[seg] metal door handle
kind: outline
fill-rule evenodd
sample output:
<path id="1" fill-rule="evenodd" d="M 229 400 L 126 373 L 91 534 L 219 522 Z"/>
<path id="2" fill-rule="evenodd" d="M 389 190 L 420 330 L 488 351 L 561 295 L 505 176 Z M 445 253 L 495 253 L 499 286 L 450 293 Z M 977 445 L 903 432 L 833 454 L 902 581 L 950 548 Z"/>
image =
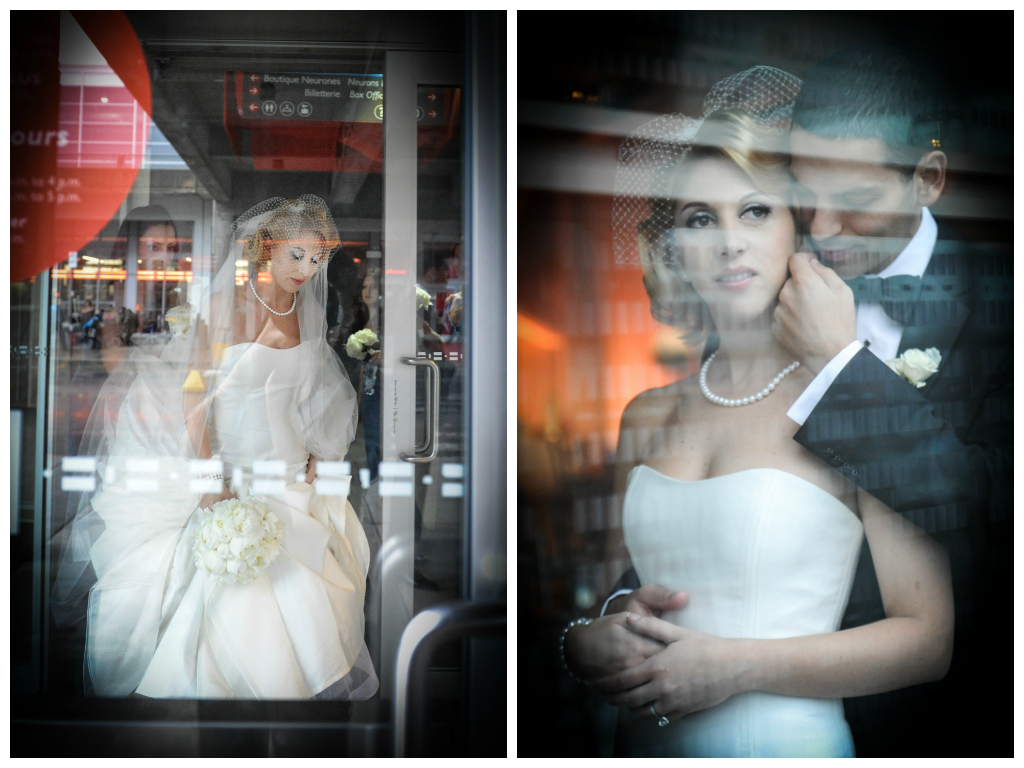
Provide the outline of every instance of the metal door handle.
<path id="1" fill-rule="evenodd" d="M 440 395 L 439 369 L 433 361 L 425 358 L 403 356 L 399 359 L 403 364 L 415 366 L 423 366 L 427 368 L 428 399 L 425 422 L 425 441 L 423 445 L 417 445 L 413 454 L 401 452 L 399 456 L 401 460 L 411 463 L 429 463 L 436 458 L 438 451 L 438 439 Z M 426 455 L 420 455 L 423 451 L 427 451 Z"/>
<path id="2" fill-rule="evenodd" d="M 425 749 L 428 664 L 435 649 L 446 642 L 460 637 L 496 635 L 505 633 L 507 625 L 507 603 L 479 603 L 461 602 L 426 609 L 415 616 L 403 631 L 398 650 L 395 673 L 395 757 L 423 756 Z"/>

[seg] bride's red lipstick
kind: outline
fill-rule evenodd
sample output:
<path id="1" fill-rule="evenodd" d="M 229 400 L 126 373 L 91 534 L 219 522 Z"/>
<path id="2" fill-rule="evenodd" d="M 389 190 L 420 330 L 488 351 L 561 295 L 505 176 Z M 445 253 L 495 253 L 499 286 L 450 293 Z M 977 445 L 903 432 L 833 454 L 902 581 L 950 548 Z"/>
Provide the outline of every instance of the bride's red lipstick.
<path id="1" fill-rule="evenodd" d="M 741 265 L 721 272 L 715 276 L 714 281 L 726 290 L 741 290 L 750 286 L 757 275 L 756 271 Z"/>

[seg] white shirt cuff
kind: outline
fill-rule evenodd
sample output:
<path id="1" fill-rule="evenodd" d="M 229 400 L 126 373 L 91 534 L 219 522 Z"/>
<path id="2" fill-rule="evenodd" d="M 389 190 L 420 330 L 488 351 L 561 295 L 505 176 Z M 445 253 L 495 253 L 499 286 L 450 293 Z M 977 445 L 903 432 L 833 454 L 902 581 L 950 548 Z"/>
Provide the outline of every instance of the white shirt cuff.
<path id="1" fill-rule="evenodd" d="M 625 594 L 629 594 L 635 590 L 629 589 L 620 589 L 608 597 L 603 606 L 601 610 L 600 616 L 604 616 L 610 602 L 617 597 Z"/>
<path id="2" fill-rule="evenodd" d="M 821 370 L 787 412 L 787 416 L 798 424 L 803 426 L 807 418 L 820 401 L 826 392 L 848 363 L 865 346 L 859 341 L 853 341 L 841 351 Z"/>

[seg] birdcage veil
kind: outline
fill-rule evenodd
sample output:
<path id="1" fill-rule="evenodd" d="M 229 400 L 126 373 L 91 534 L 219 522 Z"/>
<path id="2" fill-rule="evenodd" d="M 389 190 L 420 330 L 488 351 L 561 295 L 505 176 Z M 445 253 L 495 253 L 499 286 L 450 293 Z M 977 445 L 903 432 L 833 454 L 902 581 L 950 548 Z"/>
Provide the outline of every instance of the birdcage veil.
<path id="1" fill-rule="evenodd" d="M 793 107 L 802 83 L 796 76 L 772 67 L 759 65 L 724 79 L 713 86 L 705 98 L 701 117 L 697 120 L 678 113 L 660 116 L 642 125 L 624 140 L 620 148 L 613 195 L 613 246 L 615 261 L 620 264 L 640 264 L 649 259 L 671 260 L 671 249 L 665 247 L 665 236 L 673 227 L 670 199 L 671 171 L 692 144 L 706 118 L 724 110 L 738 110 L 749 116 L 767 134 L 781 134 L 789 129 Z"/>

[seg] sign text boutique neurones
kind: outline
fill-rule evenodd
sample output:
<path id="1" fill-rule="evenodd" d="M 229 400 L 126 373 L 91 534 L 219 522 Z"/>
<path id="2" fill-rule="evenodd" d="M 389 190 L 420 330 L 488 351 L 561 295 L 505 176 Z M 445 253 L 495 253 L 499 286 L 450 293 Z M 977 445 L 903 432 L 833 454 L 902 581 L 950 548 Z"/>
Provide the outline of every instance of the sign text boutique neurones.
<path id="1" fill-rule="evenodd" d="M 362 122 L 380 122 L 383 117 L 383 77 L 378 75 L 314 74 L 296 73 L 244 73 L 245 86 L 243 116 L 250 118 L 264 118 L 327 121 Z"/>

